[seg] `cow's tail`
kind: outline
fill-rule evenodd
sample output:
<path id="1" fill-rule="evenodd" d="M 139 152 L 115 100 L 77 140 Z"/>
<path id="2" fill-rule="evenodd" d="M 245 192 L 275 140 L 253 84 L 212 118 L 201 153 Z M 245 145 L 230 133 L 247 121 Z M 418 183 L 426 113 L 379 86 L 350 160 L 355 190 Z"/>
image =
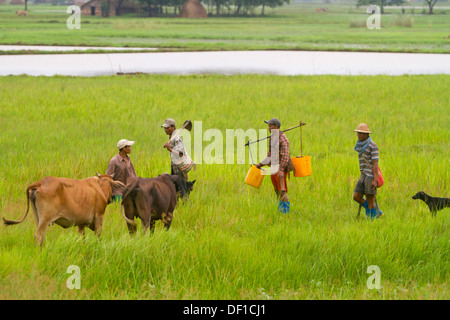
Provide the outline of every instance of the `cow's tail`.
<path id="1" fill-rule="evenodd" d="M 135 221 L 130 219 L 126 217 L 123 211 L 123 206 L 121 203 L 121 213 L 123 217 L 127 223 L 128 224 L 134 226 L 132 227 L 136 227 L 136 225 Z"/>
<path id="2" fill-rule="evenodd" d="M 136 176 L 135 178 L 131 178 L 130 180 L 123 191 L 122 196 L 122 204 L 123 204 L 125 200 L 129 197 L 131 193 L 138 185 L 139 180 L 138 179 Z"/>
<path id="3" fill-rule="evenodd" d="M 138 182 L 139 182 L 138 178 L 132 178 L 132 180 L 128 183 L 123 192 L 122 196 L 121 209 L 121 213 L 123 217 L 128 224 L 133 226 L 136 227 L 136 225 L 135 221 L 126 217 L 123 211 L 123 205 L 124 201 L 128 198 L 133 190 L 138 186 Z"/>
<path id="4" fill-rule="evenodd" d="M 37 183 L 36 183 L 29 186 L 26 191 L 27 199 L 27 210 L 24 217 L 20 220 L 19 221 L 13 220 L 8 220 L 3 217 L 3 222 L 6 226 L 18 224 L 24 221 L 28 214 L 30 206 L 30 191 L 33 192 L 41 185 Z"/>

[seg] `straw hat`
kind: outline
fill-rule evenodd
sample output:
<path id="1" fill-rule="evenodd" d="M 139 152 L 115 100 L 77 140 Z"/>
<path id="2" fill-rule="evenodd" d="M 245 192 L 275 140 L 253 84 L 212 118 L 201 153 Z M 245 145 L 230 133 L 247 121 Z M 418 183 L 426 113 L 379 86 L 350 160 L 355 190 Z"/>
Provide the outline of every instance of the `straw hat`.
<path id="1" fill-rule="evenodd" d="M 365 133 L 370 134 L 372 133 L 369 129 L 368 125 L 364 123 L 360 123 L 362 124 L 359 124 L 357 128 L 353 131 L 360 133 Z"/>

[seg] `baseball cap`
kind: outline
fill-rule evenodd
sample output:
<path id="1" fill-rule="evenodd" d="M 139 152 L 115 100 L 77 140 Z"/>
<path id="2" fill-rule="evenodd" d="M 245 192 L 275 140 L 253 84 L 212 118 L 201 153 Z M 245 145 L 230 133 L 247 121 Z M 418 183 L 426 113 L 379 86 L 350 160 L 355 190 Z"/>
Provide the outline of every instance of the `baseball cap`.
<path id="1" fill-rule="evenodd" d="M 281 127 L 281 123 L 279 119 L 275 118 L 273 118 L 269 120 L 264 120 L 265 123 L 269 125 L 276 125 L 277 127 Z"/>
<path id="2" fill-rule="evenodd" d="M 120 140 L 117 144 L 117 148 L 120 149 L 124 148 L 126 146 L 130 146 L 134 144 L 136 142 L 134 141 L 130 141 L 126 139 L 124 139 Z"/>
<path id="3" fill-rule="evenodd" d="M 170 118 L 167 118 L 161 126 L 162 127 L 166 128 L 171 126 L 175 126 L 175 120 Z"/>

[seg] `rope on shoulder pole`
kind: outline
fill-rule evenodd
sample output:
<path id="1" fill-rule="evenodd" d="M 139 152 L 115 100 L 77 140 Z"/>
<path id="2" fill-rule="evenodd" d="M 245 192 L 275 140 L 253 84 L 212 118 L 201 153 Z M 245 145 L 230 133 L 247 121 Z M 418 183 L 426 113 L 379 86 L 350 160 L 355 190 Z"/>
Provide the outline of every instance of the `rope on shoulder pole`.
<path id="1" fill-rule="evenodd" d="M 249 145 L 249 151 L 251 159 L 252 164 L 254 165 L 256 163 L 254 163 L 251 151 L 251 147 Z M 250 138 L 248 142 L 249 144 L 250 142 Z"/>
<path id="2" fill-rule="evenodd" d="M 301 127 L 306 125 L 306 123 L 304 123 L 301 121 L 300 120 L 300 124 L 296 126 L 280 131 L 283 132 L 283 133 L 294 129 L 300 127 L 301 129 Z M 266 139 L 270 138 L 270 135 L 264 138 L 259 139 L 255 141 L 251 141 L 249 140 L 245 145 L 245 146 L 249 146 L 251 144 L 256 143 L 260 141 L 266 140 Z"/>

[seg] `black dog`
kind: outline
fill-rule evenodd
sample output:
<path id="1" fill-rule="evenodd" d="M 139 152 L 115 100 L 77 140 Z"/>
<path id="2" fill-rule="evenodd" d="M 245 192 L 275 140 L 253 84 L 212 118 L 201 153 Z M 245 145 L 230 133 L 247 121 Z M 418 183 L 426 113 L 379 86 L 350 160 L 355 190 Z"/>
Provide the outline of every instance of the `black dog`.
<path id="1" fill-rule="evenodd" d="M 181 198 L 184 200 L 189 200 L 189 195 L 192 190 L 193 192 L 193 186 L 196 180 L 192 181 L 187 181 L 182 177 L 178 175 L 169 175 L 169 176 L 174 184 L 177 192 L 177 199 Z"/>
<path id="2" fill-rule="evenodd" d="M 450 199 L 448 198 L 440 198 L 432 197 L 428 195 L 422 191 L 421 191 L 412 197 L 412 199 L 420 199 L 424 201 L 428 206 L 433 216 L 435 216 L 437 211 L 444 209 L 446 207 L 450 207 Z"/>

